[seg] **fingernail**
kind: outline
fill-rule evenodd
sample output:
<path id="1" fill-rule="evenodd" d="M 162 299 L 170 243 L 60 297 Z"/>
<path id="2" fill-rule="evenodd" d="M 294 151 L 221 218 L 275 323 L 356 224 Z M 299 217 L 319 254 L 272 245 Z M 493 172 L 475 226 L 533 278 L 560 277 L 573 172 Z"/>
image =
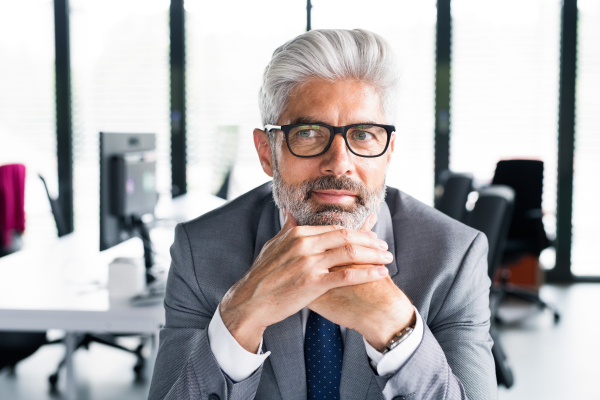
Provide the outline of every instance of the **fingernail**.
<path id="1" fill-rule="evenodd" d="M 377 267 L 377 271 L 378 275 L 382 276 L 386 276 L 388 273 L 388 272 L 387 268 L 383 267 Z"/>
<path id="2" fill-rule="evenodd" d="M 382 240 L 377 240 L 377 243 L 380 248 L 384 250 L 387 250 L 388 248 L 388 246 L 386 242 Z"/>
<path id="3" fill-rule="evenodd" d="M 385 261 L 391 262 L 393 259 L 393 255 L 389 252 L 385 252 L 384 257 L 383 257 Z"/>

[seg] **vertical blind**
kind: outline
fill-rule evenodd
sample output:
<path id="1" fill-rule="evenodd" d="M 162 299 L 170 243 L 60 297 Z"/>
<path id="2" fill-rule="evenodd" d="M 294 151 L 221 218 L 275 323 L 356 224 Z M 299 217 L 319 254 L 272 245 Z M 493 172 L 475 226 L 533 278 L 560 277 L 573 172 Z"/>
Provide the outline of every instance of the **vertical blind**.
<path id="1" fill-rule="evenodd" d="M 402 74 L 395 149 L 386 179 L 387 185 L 398 188 L 429 205 L 433 203 L 434 170 L 433 165 L 434 99 L 435 55 L 436 0 L 422 0 L 418 1 L 400 0 L 392 2 L 383 0 L 372 0 L 367 2 L 356 0 L 313 0 L 312 25 L 314 29 L 342 28 L 347 29 L 363 28 L 380 34 L 391 44 L 400 60 L 403 70 Z"/>
<path id="2" fill-rule="evenodd" d="M 52 2 L 40 0 L 21 0 L 0 2 L 0 164 L 20 163 L 26 166 L 25 208 L 26 214 L 26 229 L 23 239 L 25 247 L 34 247 L 45 243 L 57 237 L 57 233 L 49 203 L 41 181 L 36 174 L 42 174 L 47 181 L 54 196 L 57 192 L 57 173 L 54 74 L 54 11 Z"/>
<path id="3" fill-rule="evenodd" d="M 453 171 L 474 173 L 477 183 L 487 183 L 492 179 L 498 160 L 519 158 L 543 160 L 545 168 L 543 194 L 544 223 L 549 236 L 555 235 L 556 229 L 555 217 L 556 205 L 558 106 L 560 28 L 561 2 L 556 0 L 453 0 L 452 5 L 453 30 L 452 35 L 451 140 L 450 165 Z"/>
<path id="4" fill-rule="evenodd" d="M 187 151 L 188 161 L 187 172 L 189 189 L 217 193 L 228 170 L 232 169 L 228 198 L 233 198 L 271 179 L 262 171 L 253 143 L 253 129 L 262 127 L 258 107 L 258 93 L 263 72 L 275 49 L 289 40 L 304 32 L 306 20 L 305 2 L 297 1 L 261 0 L 235 3 L 212 1 L 186 0 L 186 37 Z"/>
<path id="5" fill-rule="evenodd" d="M 149 132 L 157 134 L 157 188 L 159 192 L 170 193 L 170 179 L 169 30 L 168 9 L 169 3 L 161 0 L 71 0 L 71 51 L 73 118 L 74 185 L 75 230 L 98 234 L 99 198 L 99 132 Z"/>
<path id="6" fill-rule="evenodd" d="M 600 117 L 600 0 L 578 0 L 578 48 L 576 98 L 576 119 L 574 177 L 572 270 L 575 275 L 600 276 L 600 263 L 595 254 L 594 250 L 600 241 L 600 214 L 598 210 L 598 201 L 600 197 L 600 130 L 598 121 Z"/>

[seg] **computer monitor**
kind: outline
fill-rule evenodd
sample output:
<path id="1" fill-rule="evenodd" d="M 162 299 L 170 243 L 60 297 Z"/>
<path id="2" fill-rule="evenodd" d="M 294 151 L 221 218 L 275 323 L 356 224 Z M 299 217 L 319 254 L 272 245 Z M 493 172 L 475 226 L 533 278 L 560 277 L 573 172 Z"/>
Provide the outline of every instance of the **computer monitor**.
<path id="1" fill-rule="evenodd" d="M 114 133 L 100 132 L 100 251 L 105 250 L 118 244 L 134 236 L 140 236 L 144 244 L 144 257 L 147 270 L 148 283 L 153 279 L 149 271 L 153 263 L 151 243 L 147 227 L 143 221 L 145 216 L 153 214 L 158 197 L 156 189 L 156 138 L 154 133 Z"/>

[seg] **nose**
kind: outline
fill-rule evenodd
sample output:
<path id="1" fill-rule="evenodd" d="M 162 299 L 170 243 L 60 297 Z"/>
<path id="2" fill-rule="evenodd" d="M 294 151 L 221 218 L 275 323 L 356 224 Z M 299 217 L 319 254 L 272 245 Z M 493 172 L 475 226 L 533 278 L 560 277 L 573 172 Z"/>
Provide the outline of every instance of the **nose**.
<path id="1" fill-rule="evenodd" d="M 324 155 L 323 153 L 323 159 L 321 163 L 321 172 L 325 175 L 332 175 L 336 176 L 347 175 L 352 175 L 354 172 L 354 154 L 351 153 L 346 144 L 344 139 L 341 134 L 336 134 L 332 142 L 330 147 Z"/>

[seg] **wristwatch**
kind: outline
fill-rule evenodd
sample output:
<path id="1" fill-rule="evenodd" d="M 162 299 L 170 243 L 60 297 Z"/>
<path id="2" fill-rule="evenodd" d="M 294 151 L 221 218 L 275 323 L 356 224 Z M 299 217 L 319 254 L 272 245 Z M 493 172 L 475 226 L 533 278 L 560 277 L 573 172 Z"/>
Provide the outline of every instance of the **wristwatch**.
<path id="1" fill-rule="evenodd" d="M 392 350 L 396 347 L 401 343 L 407 339 L 414 330 L 416 323 L 410 326 L 406 327 L 396 334 L 394 336 L 386 345 L 385 350 L 381 353 L 384 355 Z M 373 371 L 377 373 L 377 366 L 373 360 L 369 361 L 371 367 Z"/>
<path id="2" fill-rule="evenodd" d="M 411 325 L 401 330 L 401 331 L 394 335 L 394 336 L 386 345 L 386 349 L 381 353 L 384 354 L 384 355 L 395 348 L 396 347 L 401 343 L 407 339 L 410 334 L 414 331 L 415 325 Z"/>

